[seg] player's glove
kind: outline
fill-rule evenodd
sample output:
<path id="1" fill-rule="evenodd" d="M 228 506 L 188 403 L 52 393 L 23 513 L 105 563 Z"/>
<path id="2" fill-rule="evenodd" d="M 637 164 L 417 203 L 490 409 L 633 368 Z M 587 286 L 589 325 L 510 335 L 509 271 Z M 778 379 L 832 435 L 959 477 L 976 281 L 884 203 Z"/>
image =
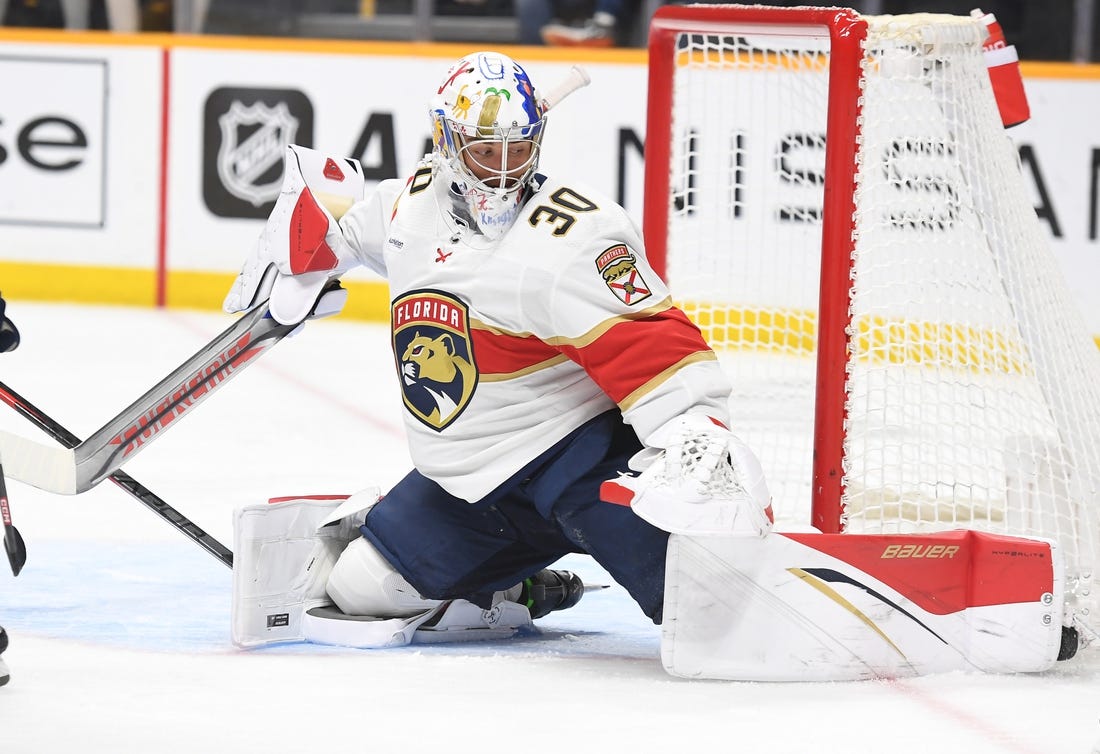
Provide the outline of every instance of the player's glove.
<path id="1" fill-rule="evenodd" d="M 335 199 L 349 205 L 363 196 L 363 177 L 357 162 L 344 160 L 338 162 L 310 149 L 292 145 L 287 148 L 282 189 L 265 227 L 244 264 L 222 307 L 230 313 L 248 310 L 268 300 L 271 317 L 284 324 L 294 324 L 307 318 L 337 313 L 342 308 L 346 291 L 337 300 L 327 292 L 322 301 L 318 300 L 327 283 L 358 263 L 353 251 L 343 236 L 336 219 L 321 199 Z"/>
<path id="2" fill-rule="evenodd" d="M 601 497 L 606 501 L 630 505 L 639 516 L 660 528 L 673 533 L 701 535 L 765 535 L 771 531 L 773 524 L 770 493 L 759 461 L 754 453 L 726 428 L 709 417 L 699 414 L 686 414 L 667 423 L 646 438 L 647 448 L 631 459 L 630 469 L 642 472 L 636 476 L 624 475 L 601 485 Z"/>
<path id="3" fill-rule="evenodd" d="M 0 295 L 0 353 L 12 351 L 16 349 L 20 342 L 20 336 L 16 327 L 12 321 L 6 317 L 6 301 Z"/>

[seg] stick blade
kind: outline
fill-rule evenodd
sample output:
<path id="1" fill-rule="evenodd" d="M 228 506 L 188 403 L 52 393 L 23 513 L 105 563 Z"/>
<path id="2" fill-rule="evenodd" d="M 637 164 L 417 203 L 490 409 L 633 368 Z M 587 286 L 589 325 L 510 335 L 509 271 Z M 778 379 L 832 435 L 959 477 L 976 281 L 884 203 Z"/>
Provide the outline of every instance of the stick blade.
<path id="1" fill-rule="evenodd" d="M 21 535 L 14 525 L 12 518 L 4 480 L 4 471 L 0 467 L 0 523 L 2 523 L 3 532 L 4 548 L 14 576 L 18 576 L 26 560 L 26 547 Z"/>
<path id="2" fill-rule="evenodd" d="M 84 480 L 79 488 L 77 482 L 77 459 L 74 450 L 45 445 L 5 431 L 0 431 L 0 456 L 6 476 L 46 491 L 59 494 L 72 495 L 85 491 L 94 485 Z"/>
<path id="3" fill-rule="evenodd" d="M 24 541 L 18 530 L 13 526 L 9 525 L 5 527 L 4 540 L 4 548 L 14 576 L 18 576 L 26 562 L 26 549 Z"/>

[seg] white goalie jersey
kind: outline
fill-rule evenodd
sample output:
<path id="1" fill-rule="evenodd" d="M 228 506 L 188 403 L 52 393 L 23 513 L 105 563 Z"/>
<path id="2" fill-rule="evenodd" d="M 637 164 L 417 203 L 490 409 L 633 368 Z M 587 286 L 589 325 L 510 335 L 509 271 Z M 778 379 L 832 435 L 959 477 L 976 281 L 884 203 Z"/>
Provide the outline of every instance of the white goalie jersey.
<path id="1" fill-rule="evenodd" d="M 392 343 L 403 396 L 411 454 L 416 468 L 455 495 L 472 502 L 483 497 L 533 458 L 586 421 L 617 406 L 643 441 L 660 425 L 691 409 L 726 422 L 729 383 L 697 328 L 671 302 L 667 288 L 647 263 L 640 234 L 621 206 L 583 185 L 558 183 L 540 175 L 511 227 L 494 243 L 465 229 L 462 218 L 450 214 L 445 187 L 435 186 L 430 161 L 424 161 L 409 181 L 384 180 L 371 198 L 352 207 L 339 223 L 359 261 L 387 278 L 390 286 Z"/>

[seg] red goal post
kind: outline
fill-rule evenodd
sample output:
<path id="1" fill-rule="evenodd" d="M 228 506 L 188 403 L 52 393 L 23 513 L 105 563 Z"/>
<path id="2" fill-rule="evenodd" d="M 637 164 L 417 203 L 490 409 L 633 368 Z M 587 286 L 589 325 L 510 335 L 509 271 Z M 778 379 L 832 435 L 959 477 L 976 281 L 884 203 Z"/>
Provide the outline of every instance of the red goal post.
<path id="1" fill-rule="evenodd" d="M 672 134 L 672 92 L 679 40 L 685 32 L 723 33 L 726 21 L 757 26 L 762 34 L 771 29 L 789 33 L 792 28 L 809 35 L 828 36 L 830 43 L 830 77 L 825 166 L 826 204 L 822 224 L 822 297 L 845 295 L 852 245 L 851 218 L 854 214 L 855 152 L 860 93 L 858 88 L 861 48 L 868 24 L 852 10 L 833 8 L 766 8 L 739 9 L 710 6 L 660 7 L 651 22 L 646 157 L 644 231 L 650 260 L 661 274 L 666 274 L 668 224 L 667 199 L 669 193 Z M 815 409 L 824 415 L 817 421 L 813 486 L 816 492 L 812 524 L 824 533 L 840 531 L 839 509 L 841 445 L 837 430 L 843 424 L 843 403 L 821 401 Z M 845 362 L 847 315 L 839 302 L 823 302 L 820 308 L 822 319 L 835 315 L 836 321 L 822 321 L 817 349 L 819 380 L 830 382 L 842 378 Z"/>
<path id="2" fill-rule="evenodd" d="M 974 19 L 936 14 L 870 17 L 842 8 L 691 5 L 660 7 L 650 26 L 644 229 L 649 260 L 667 278 L 675 299 L 703 330 L 732 377 L 734 428 L 761 456 L 781 522 L 832 532 L 900 533 L 965 528 L 1049 537 L 1064 548 L 1071 598 L 1088 610 L 1100 535 L 1100 354 L 1069 295 L 1021 179 L 1015 148 L 1000 121 L 981 51 L 984 28 Z"/>

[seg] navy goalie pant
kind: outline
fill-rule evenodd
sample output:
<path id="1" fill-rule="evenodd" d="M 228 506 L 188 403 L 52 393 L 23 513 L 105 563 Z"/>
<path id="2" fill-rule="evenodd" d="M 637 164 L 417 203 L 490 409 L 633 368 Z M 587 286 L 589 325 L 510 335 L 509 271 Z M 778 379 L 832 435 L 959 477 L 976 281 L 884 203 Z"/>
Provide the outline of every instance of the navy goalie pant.
<path id="1" fill-rule="evenodd" d="M 623 423 L 618 411 L 610 411 L 590 421 L 560 441 L 479 502 L 471 504 L 452 495 L 417 471 L 410 472 L 369 511 L 360 531 L 422 596 L 433 599 L 465 598 L 487 609 L 493 592 L 509 588 L 570 553 L 588 553 L 635 599 L 647 616 L 660 624 L 668 534 L 644 521 L 628 507 L 599 501 L 599 484 L 627 470 L 627 460 L 642 447 L 632 429 Z"/>

